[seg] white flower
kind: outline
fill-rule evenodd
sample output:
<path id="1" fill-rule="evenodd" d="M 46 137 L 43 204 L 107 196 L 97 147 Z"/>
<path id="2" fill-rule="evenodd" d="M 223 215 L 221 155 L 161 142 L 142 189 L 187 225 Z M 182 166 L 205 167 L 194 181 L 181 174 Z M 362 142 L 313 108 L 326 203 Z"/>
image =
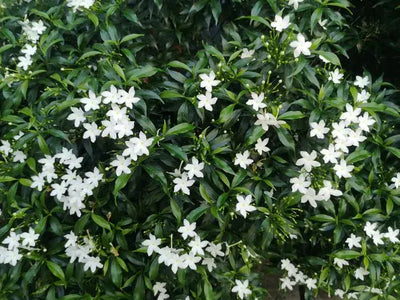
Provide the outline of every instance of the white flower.
<path id="1" fill-rule="evenodd" d="M 155 237 L 154 235 L 150 234 L 149 235 L 149 239 L 143 241 L 142 244 L 143 246 L 147 247 L 147 252 L 148 256 L 151 256 L 153 252 L 158 252 L 159 248 L 158 246 L 161 244 L 161 239 Z"/>
<path id="2" fill-rule="evenodd" d="M 93 274 L 96 270 L 96 268 L 102 268 L 103 266 L 103 264 L 101 264 L 100 259 L 99 257 L 94 257 L 88 256 L 84 258 L 82 262 L 84 263 L 84 271 L 87 271 L 90 267 L 90 269 Z"/>
<path id="3" fill-rule="evenodd" d="M 222 244 L 215 244 L 211 242 L 210 242 L 208 247 L 205 249 L 214 257 L 221 256 L 225 256 L 224 252 L 221 251 L 222 248 Z"/>
<path id="4" fill-rule="evenodd" d="M 166 283 L 164 282 L 156 282 L 153 286 L 153 292 L 155 297 L 158 293 L 165 294 L 167 292 L 166 287 L 165 289 Z"/>
<path id="5" fill-rule="evenodd" d="M 359 128 L 363 131 L 368 132 L 370 131 L 369 126 L 372 126 L 375 122 L 375 120 L 369 116 L 370 115 L 366 112 L 364 112 L 363 116 L 359 116 L 358 119 L 358 124 Z"/>
<path id="6" fill-rule="evenodd" d="M 202 265 L 206 265 L 209 272 L 212 272 L 214 268 L 218 267 L 216 266 L 214 258 L 203 258 L 202 263 Z"/>
<path id="7" fill-rule="evenodd" d="M 190 223 L 186 218 L 183 223 L 185 224 L 177 229 L 180 234 L 181 232 L 182 238 L 186 240 L 189 237 L 196 237 L 197 235 L 196 231 L 195 233 L 196 226 L 196 222 L 192 223 Z"/>
<path id="8" fill-rule="evenodd" d="M 264 108 L 267 106 L 264 102 L 263 104 L 264 97 L 264 93 L 263 92 L 259 95 L 258 95 L 254 92 L 252 92 L 251 95 L 252 98 L 246 102 L 247 105 L 252 106 L 253 109 L 257 111 L 260 109 Z"/>
<path id="9" fill-rule="evenodd" d="M 354 109 L 350 104 L 346 104 L 346 112 L 342 113 L 340 117 L 340 119 L 344 120 L 345 125 L 348 126 L 353 123 L 358 123 L 359 119 L 358 120 L 358 116 L 361 112 L 361 108 L 358 108 Z"/>
<path id="10" fill-rule="evenodd" d="M 84 115 L 84 112 L 81 108 L 71 107 L 72 113 L 68 115 L 67 120 L 74 121 L 74 125 L 75 127 L 79 127 L 80 123 L 82 123 L 86 121 L 86 119 Z"/>
<path id="11" fill-rule="evenodd" d="M 205 254 L 203 248 L 204 248 L 208 245 L 208 241 L 202 241 L 199 236 L 195 235 L 197 236 L 188 244 L 191 248 L 190 253 L 197 255 L 195 254 L 204 255 Z"/>
<path id="12" fill-rule="evenodd" d="M 101 98 L 100 96 L 97 97 L 94 92 L 90 90 L 88 94 L 90 94 L 89 95 L 88 99 L 87 97 L 80 99 L 80 103 L 85 104 L 84 109 L 86 112 L 90 110 L 96 110 L 100 108 Z"/>
<path id="13" fill-rule="evenodd" d="M 358 237 L 352 233 L 349 238 L 346 239 L 345 243 L 347 243 L 350 250 L 351 249 L 354 247 L 361 248 L 361 246 L 360 241 L 361 243 L 361 237 Z"/>
<path id="14" fill-rule="evenodd" d="M 396 174 L 397 175 L 390 180 L 394 183 L 394 185 L 397 190 L 400 186 L 400 172 Z"/>
<path id="15" fill-rule="evenodd" d="M 277 30 L 275 31 L 281 32 L 285 29 L 288 28 L 291 23 L 289 21 L 289 17 L 288 15 L 283 18 L 281 16 L 277 15 L 275 15 L 275 18 L 273 22 L 271 22 L 271 27 L 275 28 Z"/>
<path id="16" fill-rule="evenodd" d="M 109 91 L 104 91 L 100 94 L 103 96 L 103 102 L 104 104 L 113 103 L 118 103 L 120 100 L 120 94 L 116 87 L 113 85 L 111 85 Z"/>
<path id="17" fill-rule="evenodd" d="M 214 72 L 212 70 L 209 75 L 205 74 L 200 74 L 199 76 L 201 79 L 200 87 L 205 88 L 209 92 L 211 92 L 214 86 L 217 86 L 220 82 L 220 80 L 216 80 L 215 77 L 216 77 Z"/>
<path id="18" fill-rule="evenodd" d="M 344 121 L 340 121 L 342 122 L 336 123 L 337 122 L 332 123 L 333 131 L 332 129 L 332 134 L 333 138 L 338 138 L 336 137 L 345 138 L 347 137 L 347 130 L 348 130 L 347 126 Z"/>
<path id="19" fill-rule="evenodd" d="M 86 130 L 83 135 L 83 138 L 86 139 L 90 139 L 93 144 L 96 140 L 96 137 L 100 135 L 101 134 L 101 130 L 100 130 L 95 122 L 90 123 L 92 124 L 86 123 L 84 123 L 83 126 Z"/>
<path id="20" fill-rule="evenodd" d="M 306 193 L 303 194 L 301 198 L 301 203 L 305 203 L 309 202 L 312 207 L 316 208 L 317 206 L 316 200 L 317 201 L 322 200 L 316 193 L 316 191 L 312 188 L 311 187 L 307 189 Z"/>
<path id="21" fill-rule="evenodd" d="M 70 246 L 75 246 L 77 245 L 77 241 L 78 237 L 75 235 L 73 231 L 70 231 L 70 233 L 63 236 L 67 239 L 66 245 L 65 243 L 65 248 L 68 248 Z"/>
<path id="22" fill-rule="evenodd" d="M 117 155 L 115 160 L 110 163 L 110 165 L 116 167 L 116 175 L 119 176 L 123 173 L 128 174 L 132 173 L 129 167 L 130 166 L 132 161 L 131 160 L 130 158 L 124 158 L 123 156 L 119 155 Z"/>
<path id="23" fill-rule="evenodd" d="M 188 267 L 193 270 L 196 270 L 197 268 L 196 264 L 201 261 L 201 257 L 197 256 L 196 256 L 192 253 L 188 253 L 190 254 L 184 254 L 183 257 L 184 261 L 183 266 L 183 268 L 187 268 Z"/>
<path id="24" fill-rule="evenodd" d="M 376 230 L 377 224 L 378 223 L 370 223 L 369 221 L 365 224 L 364 229 L 364 230 L 367 236 L 371 238 L 372 237 L 377 234 L 379 234 L 379 231 Z"/>
<path id="25" fill-rule="evenodd" d="M 352 165 L 347 165 L 345 160 L 342 159 L 338 165 L 337 163 L 334 167 L 336 174 L 339 178 L 349 178 L 351 177 L 351 173 L 350 173 L 354 168 L 354 166 Z"/>
<path id="26" fill-rule="evenodd" d="M 175 183 L 174 190 L 174 192 L 178 192 L 180 190 L 185 194 L 190 195 L 190 192 L 189 187 L 191 187 L 194 183 L 196 181 L 192 180 L 189 180 L 186 172 L 184 172 L 181 177 L 181 178 L 178 177 L 173 180 L 173 183 Z"/>
<path id="27" fill-rule="evenodd" d="M 288 2 L 289 5 L 293 5 L 295 10 L 299 9 L 298 8 L 299 3 L 303 2 L 305 0 L 289 0 L 289 4 Z"/>
<path id="28" fill-rule="evenodd" d="M 393 230 L 392 227 L 389 226 L 388 228 L 388 232 L 386 234 L 385 232 L 385 237 L 389 239 L 392 243 L 396 243 L 400 242 L 400 241 L 397 237 L 400 231 L 399 229 Z"/>
<path id="29" fill-rule="evenodd" d="M 258 155 L 262 155 L 263 152 L 267 152 L 266 153 L 270 151 L 270 150 L 271 149 L 266 146 L 269 140 L 270 139 L 266 138 L 263 140 L 260 138 L 259 137 L 255 146 L 255 150 L 260 154 Z"/>
<path id="30" fill-rule="evenodd" d="M 31 57 L 29 56 L 19 56 L 18 59 L 19 61 L 17 65 L 19 67 L 26 71 L 33 62 Z"/>
<path id="31" fill-rule="evenodd" d="M 4 153 L 7 157 L 11 152 L 12 154 L 12 150 L 10 142 L 6 140 L 0 140 L 2 144 L 2 146 L 0 146 L 0 151 L 4 152 Z"/>
<path id="32" fill-rule="evenodd" d="M 356 269 L 354 273 L 354 277 L 357 279 L 364 280 L 364 276 L 369 275 L 369 270 L 368 272 L 365 268 L 361 267 L 357 269 Z"/>
<path id="33" fill-rule="evenodd" d="M 244 48 L 241 55 L 241 59 L 250 58 L 252 57 L 255 51 L 256 50 L 249 50 L 246 48 Z"/>
<path id="34" fill-rule="evenodd" d="M 157 300 L 164 300 L 169 298 L 170 297 L 169 294 L 164 293 L 160 293 L 158 297 L 157 296 Z"/>
<path id="35" fill-rule="evenodd" d="M 323 187 L 319 190 L 318 195 L 321 199 L 322 200 L 328 201 L 332 195 L 337 197 L 342 195 L 343 193 L 339 190 L 334 189 L 331 182 L 326 180 L 324 180 L 323 183 L 324 183 L 324 187 Z"/>
<path id="36" fill-rule="evenodd" d="M 345 295 L 349 298 L 347 299 L 355 299 L 355 300 L 359 299 L 358 294 L 357 292 L 350 292 L 352 293 L 347 293 L 347 295 Z"/>
<path id="37" fill-rule="evenodd" d="M 213 105 L 217 102 L 217 98 L 216 97 L 212 97 L 212 95 L 210 91 L 206 91 L 206 93 L 205 95 L 199 94 L 201 95 L 197 95 L 198 100 L 199 100 L 198 104 L 198 108 L 200 108 L 204 107 L 206 110 L 211 111 L 213 110 L 212 105 Z"/>
<path id="38" fill-rule="evenodd" d="M 336 289 L 334 295 L 342 299 L 344 298 L 345 292 L 345 291 L 340 289 Z"/>
<path id="39" fill-rule="evenodd" d="M 118 91 L 120 96 L 120 104 L 125 104 L 125 106 L 132 109 L 134 104 L 138 103 L 140 100 L 140 98 L 136 97 L 135 96 L 135 88 L 133 87 L 131 87 L 128 92 L 127 92 L 123 90 L 122 89 Z"/>
<path id="40" fill-rule="evenodd" d="M 245 218 L 247 217 L 247 212 L 251 212 L 257 210 L 255 209 L 257 208 L 250 204 L 252 202 L 252 198 L 251 195 L 246 195 L 248 196 L 244 197 L 241 195 L 237 195 L 237 199 L 236 210 L 238 212 Z"/>
<path id="41" fill-rule="evenodd" d="M 67 0 L 67 6 L 71 7 L 73 10 L 73 12 L 77 12 L 75 11 L 80 10 L 83 8 L 88 9 L 95 3 L 95 0 Z"/>
<path id="42" fill-rule="evenodd" d="M 24 49 L 21 50 L 22 53 L 26 55 L 24 56 L 32 56 L 36 53 L 37 49 L 37 47 L 36 46 L 32 46 L 28 44 L 26 44 Z"/>
<path id="43" fill-rule="evenodd" d="M 12 250 L 19 247 L 20 246 L 20 242 L 21 235 L 17 234 L 13 231 L 10 231 L 9 236 L 5 238 L 2 242 L 4 244 L 8 244 L 8 250 Z"/>
<path id="44" fill-rule="evenodd" d="M 237 293 L 240 299 L 244 299 L 246 296 L 251 294 L 251 290 L 248 288 L 248 284 L 249 284 L 248 280 L 242 281 L 236 279 L 235 281 L 236 285 L 232 288 L 232 292 Z"/>
<path id="45" fill-rule="evenodd" d="M 35 230 L 31 227 L 29 228 L 29 232 L 25 232 L 21 234 L 21 238 L 23 238 L 22 243 L 23 246 L 34 247 L 36 243 L 35 241 L 39 238 L 39 234 L 35 234 Z"/>
<path id="46" fill-rule="evenodd" d="M 348 266 L 349 264 L 349 262 L 347 260 L 338 258 L 335 257 L 334 260 L 334 264 L 338 266 L 338 268 L 342 269 L 343 266 Z"/>
<path id="47" fill-rule="evenodd" d="M 356 82 L 355 80 L 354 85 L 360 87 L 360 88 L 364 88 L 366 86 L 370 83 L 368 77 L 368 76 L 363 77 L 359 76 L 356 76 Z"/>
<path id="48" fill-rule="evenodd" d="M 336 164 L 337 162 L 337 158 L 339 158 L 340 157 L 342 153 L 341 152 L 336 150 L 335 145 L 331 144 L 330 144 L 328 148 L 329 149 L 324 149 L 320 151 L 323 155 L 323 159 L 325 163 L 331 162 L 332 163 Z"/>
<path id="49" fill-rule="evenodd" d="M 203 178 L 203 174 L 202 171 L 204 167 L 204 162 L 199 163 L 198 159 L 196 157 L 192 157 L 192 163 L 187 164 L 184 168 L 187 172 L 188 170 L 188 178 L 191 179 L 195 176 L 199 178 Z"/>
<path id="50" fill-rule="evenodd" d="M 312 43 L 305 40 L 305 38 L 300 32 L 297 36 L 297 41 L 292 41 L 290 44 L 291 47 L 296 49 L 294 51 L 294 56 L 295 58 L 299 57 L 302 52 L 305 55 L 310 55 L 311 53 L 309 49 L 311 47 Z"/>
<path id="51" fill-rule="evenodd" d="M 333 82 L 335 84 L 339 84 L 344 75 L 340 73 L 339 69 L 335 69 L 334 71 L 329 72 L 329 75 L 328 80 Z"/>
<path id="52" fill-rule="evenodd" d="M 292 183 L 292 192 L 294 192 L 298 191 L 303 194 L 307 193 L 307 189 L 311 184 L 311 180 L 310 182 L 309 177 L 303 174 L 300 174 L 299 177 L 295 177 L 290 179 L 290 183 Z"/>
<path id="53" fill-rule="evenodd" d="M 280 128 L 280 125 L 285 124 L 285 121 L 277 120 L 276 117 L 269 113 L 264 112 L 264 113 L 256 115 L 258 120 L 255 123 L 255 125 L 261 125 L 264 130 L 268 132 L 269 126 L 274 126 L 278 128 Z"/>
<path id="54" fill-rule="evenodd" d="M 234 165 L 240 165 L 240 167 L 245 169 L 247 166 L 253 163 L 253 160 L 249 158 L 250 154 L 250 153 L 247 149 L 243 154 L 241 153 L 237 153 L 235 158 Z"/>
<path id="55" fill-rule="evenodd" d="M 19 162 L 24 163 L 27 157 L 26 154 L 23 154 L 25 153 L 19 150 L 18 150 L 14 152 L 13 162 Z"/>
<path id="56" fill-rule="evenodd" d="M 370 97 L 370 93 L 364 90 L 363 90 L 359 93 L 357 93 L 357 101 L 362 103 L 367 102 L 367 101 Z"/>
<path id="57" fill-rule="evenodd" d="M 322 165 L 317 161 L 315 160 L 317 156 L 317 152 L 314 150 L 310 153 L 305 152 L 307 151 L 300 151 L 302 158 L 301 158 L 296 161 L 296 165 L 299 166 L 304 166 L 303 168 L 308 172 L 310 172 L 313 167 L 318 167 Z"/>
<path id="58" fill-rule="evenodd" d="M 323 139 L 325 134 L 326 134 L 329 132 L 329 128 L 325 127 L 325 122 L 324 120 L 320 120 L 319 123 L 314 122 L 310 123 L 311 128 L 312 128 L 310 132 L 310 137 L 316 136 L 319 139 Z"/>
<path id="59" fill-rule="evenodd" d="M 293 287 L 296 283 L 296 281 L 291 281 L 289 277 L 284 277 L 286 278 L 280 278 L 281 284 L 281 289 L 287 289 L 292 291 L 293 289 Z"/>
<path id="60" fill-rule="evenodd" d="M 38 188 L 36 189 L 40 191 L 42 190 L 44 185 L 45 185 L 45 177 L 43 173 L 39 173 L 37 176 L 35 175 L 31 177 L 32 183 L 30 187 L 33 188 Z"/>
<path id="61" fill-rule="evenodd" d="M 316 289 L 317 287 L 316 282 L 317 284 L 317 280 L 315 279 L 309 278 L 307 279 L 306 279 L 305 283 L 307 287 L 309 290 Z"/>

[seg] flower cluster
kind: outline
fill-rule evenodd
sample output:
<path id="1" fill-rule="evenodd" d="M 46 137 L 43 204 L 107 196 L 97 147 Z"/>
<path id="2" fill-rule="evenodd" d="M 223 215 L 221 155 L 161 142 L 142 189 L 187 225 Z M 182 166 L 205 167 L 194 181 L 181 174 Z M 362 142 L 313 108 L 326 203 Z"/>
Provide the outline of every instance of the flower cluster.
<path id="1" fill-rule="evenodd" d="M 15 266 L 20 259 L 21 261 L 23 255 L 19 253 L 20 249 L 24 249 L 29 251 L 33 250 L 36 244 L 37 239 L 39 238 L 39 234 L 36 234 L 33 228 L 29 228 L 29 232 L 24 232 L 19 234 L 14 231 L 10 231 L 9 235 L 1 243 L 9 246 L 5 247 L 0 246 L 0 264 L 9 264 Z"/>
<path id="2" fill-rule="evenodd" d="M 201 81 L 200 86 L 201 88 L 205 88 L 206 90 L 205 94 L 203 94 L 197 95 L 197 99 L 199 100 L 198 104 L 198 108 L 200 108 L 204 107 L 206 110 L 211 111 L 213 110 L 212 106 L 217 102 L 217 98 L 216 97 L 212 97 L 212 91 L 213 87 L 218 85 L 220 82 L 220 80 L 216 80 L 216 76 L 214 72 L 212 70 L 209 75 L 205 74 L 200 74 Z"/>
<path id="3" fill-rule="evenodd" d="M 20 51 L 25 55 L 18 57 L 19 63 L 16 65 L 26 71 L 31 66 L 33 62 L 32 57 L 37 51 L 37 46 L 35 45 L 39 39 L 46 29 L 46 27 L 42 20 L 31 22 L 28 20 L 21 22 L 20 21 L 24 34 L 27 38 L 33 45 L 29 44 L 25 44 L 24 48 Z"/>
<path id="4" fill-rule="evenodd" d="M 103 264 L 100 262 L 100 258 L 95 256 L 89 255 L 95 250 L 95 246 L 91 238 L 85 237 L 83 239 L 80 243 L 78 235 L 77 237 L 72 231 L 70 233 L 64 236 L 67 240 L 65 244 L 65 251 L 66 255 L 70 258 L 70 263 L 72 263 L 77 259 L 78 262 L 84 264 L 84 271 L 87 271 L 89 268 L 93 274 L 96 270 L 96 268 L 102 268 Z"/>
<path id="5" fill-rule="evenodd" d="M 184 168 L 185 172 L 181 172 L 178 170 L 173 174 L 176 176 L 173 182 L 175 184 L 174 188 L 174 192 L 182 191 L 185 195 L 190 195 L 190 189 L 189 189 L 195 182 L 194 177 L 201 178 L 204 176 L 202 171 L 204 167 L 204 162 L 199 162 L 199 161 L 196 157 L 192 157 L 192 161 L 191 163 L 187 163 L 185 167 Z"/>
<path id="6" fill-rule="evenodd" d="M 293 290 L 294 285 L 299 284 L 306 285 L 309 290 L 312 290 L 317 289 L 317 279 L 311 278 L 306 275 L 291 263 L 289 259 L 282 259 L 281 262 L 281 269 L 285 271 L 286 271 L 287 275 L 286 277 L 280 279 L 281 283 L 281 289 L 284 289 Z"/>
<path id="7" fill-rule="evenodd" d="M 76 173 L 81 167 L 82 157 L 78 157 L 70 150 L 63 148 L 62 152 L 58 153 L 53 156 L 49 155 L 45 155 L 45 157 L 38 160 L 38 161 L 42 166 L 42 171 L 36 175 L 32 176 L 32 180 L 31 187 L 41 191 L 47 182 L 47 183 L 51 184 L 51 191 L 50 195 L 55 197 L 59 202 L 63 203 L 64 210 L 69 210 L 70 215 L 75 214 L 79 217 L 81 214 L 81 210 L 86 207 L 83 202 L 87 196 L 93 195 L 93 190 L 97 187 L 103 176 L 96 166 L 93 171 L 85 172 L 85 178 Z M 66 171 L 64 173 L 56 172 L 57 160 L 59 168 Z M 58 182 L 54 182 L 55 178 L 59 180 Z"/>
<path id="8" fill-rule="evenodd" d="M 190 249 L 188 253 L 185 249 L 178 249 L 168 246 L 160 247 L 162 240 L 151 234 L 149 235 L 149 239 L 143 241 L 142 245 L 147 247 L 147 253 L 150 257 L 153 253 L 153 252 L 159 254 L 158 262 L 170 267 L 174 274 L 179 269 L 185 269 L 189 268 L 196 271 L 198 264 L 205 265 L 210 273 L 216 267 L 215 259 L 219 256 L 223 257 L 226 255 L 222 250 L 222 244 L 216 244 L 203 239 L 195 232 L 196 226 L 196 222 L 190 223 L 186 218 L 183 225 L 178 230 L 184 240 L 191 239 L 188 245 Z"/>
<path id="9" fill-rule="evenodd" d="M 333 163 L 333 168 L 338 178 L 350 178 L 354 167 L 346 161 L 345 156 L 351 154 L 350 147 L 359 147 L 361 143 L 367 139 L 364 133 L 368 133 L 371 127 L 375 122 L 366 111 L 361 115 L 361 108 L 357 107 L 358 103 L 353 106 L 348 103 L 345 105 L 346 111 L 339 116 L 340 121 L 332 123 L 331 128 L 326 127 L 325 120 L 310 123 L 310 137 L 315 137 L 318 139 L 325 139 L 325 137 L 330 131 L 333 142 L 329 143 L 327 147 L 319 151 L 325 164 Z M 309 202 L 312 207 L 317 207 L 317 201 L 329 200 L 331 196 L 341 196 L 342 192 L 334 188 L 330 180 L 323 180 L 323 186 L 318 192 L 312 187 L 311 174 L 312 169 L 322 165 L 317 160 L 318 153 L 314 150 L 310 153 L 304 151 L 300 151 L 301 158 L 296 161 L 296 165 L 302 167 L 302 173 L 297 177 L 291 178 L 292 188 L 292 192 L 298 191 L 303 194 L 301 200 L 302 204 Z"/>
<path id="10" fill-rule="evenodd" d="M 87 9 L 89 9 L 95 2 L 95 0 L 67 0 L 67 6 L 72 8 L 74 13 L 75 12 L 78 10 Z"/>
<path id="11" fill-rule="evenodd" d="M 10 142 L 6 140 L 0 140 L 1 144 L 2 143 L 0 147 L 0 151 L 3 152 L 6 157 L 12 155 L 12 160 L 13 162 L 17 162 L 24 163 L 27 157 L 25 153 L 23 151 L 19 150 L 14 150 Z M 12 138 L 16 141 L 21 138 L 24 134 L 24 133 L 20 131 L 20 132 Z"/>

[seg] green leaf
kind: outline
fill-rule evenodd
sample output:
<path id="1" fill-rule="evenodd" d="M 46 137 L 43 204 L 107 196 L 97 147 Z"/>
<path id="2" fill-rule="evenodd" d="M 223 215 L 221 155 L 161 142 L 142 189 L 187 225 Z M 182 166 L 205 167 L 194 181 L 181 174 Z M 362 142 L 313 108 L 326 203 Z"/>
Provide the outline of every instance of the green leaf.
<path id="1" fill-rule="evenodd" d="M 99 20 L 97 16 L 93 13 L 92 12 L 88 12 L 87 15 L 87 17 L 91 20 L 95 27 L 97 27 L 99 24 Z"/>
<path id="2" fill-rule="evenodd" d="M 284 113 L 279 116 L 279 119 L 283 120 L 287 120 L 300 119 L 305 117 L 304 113 L 303 113 L 300 111 L 289 111 Z"/>
<path id="3" fill-rule="evenodd" d="M 125 187 L 133 173 L 125 174 L 126 173 L 122 174 L 116 179 L 113 194 L 115 198 L 117 196 L 119 191 Z"/>
<path id="4" fill-rule="evenodd" d="M 125 36 L 121 39 L 120 44 L 122 44 L 123 43 L 137 38 L 140 37 L 144 36 L 144 34 L 138 34 L 132 33 L 134 34 L 130 34 Z"/>
<path id="5" fill-rule="evenodd" d="M 207 53 L 220 59 L 220 61 L 225 61 L 225 59 L 222 53 L 214 47 L 210 45 L 204 45 L 204 47 Z"/>
<path id="6" fill-rule="evenodd" d="M 276 131 L 278 135 L 278 137 L 282 144 L 287 147 L 292 151 L 294 152 L 295 150 L 295 144 L 293 138 L 287 130 L 283 128 L 276 128 Z"/>
<path id="7" fill-rule="evenodd" d="M 185 96 L 174 90 L 166 90 L 162 92 L 161 91 L 160 97 L 164 99 L 179 98 L 186 98 Z"/>
<path id="8" fill-rule="evenodd" d="M 167 66 L 175 68 L 178 68 L 183 69 L 191 73 L 192 71 L 190 67 L 183 63 L 178 61 L 173 61 L 169 63 L 168 62 Z"/>
<path id="9" fill-rule="evenodd" d="M 213 290 L 212 286 L 208 280 L 205 280 L 204 283 L 204 291 L 206 299 L 207 300 L 213 300 L 214 298 Z"/>
<path id="10" fill-rule="evenodd" d="M 319 215 L 312 216 L 310 219 L 314 221 L 321 222 L 335 222 L 335 218 L 331 216 L 323 214 L 317 214 Z"/>
<path id="11" fill-rule="evenodd" d="M 111 231 L 110 223 L 102 217 L 92 212 L 91 215 L 92 220 L 98 225 L 103 228 L 107 229 Z"/>
<path id="12" fill-rule="evenodd" d="M 174 135 L 182 134 L 187 132 L 194 131 L 192 130 L 196 127 L 194 125 L 187 123 L 181 123 L 169 129 L 165 134 L 166 137 Z"/>
<path id="13" fill-rule="evenodd" d="M 340 66 L 341 64 L 339 59 L 337 55 L 331 52 L 321 51 L 313 51 L 316 53 L 320 55 L 326 59 L 333 64 L 336 65 Z"/>
<path id="14" fill-rule="evenodd" d="M 16 178 L 9 176 L 3 175 L 5 176 L 0 176 L 0 182 L 8 182 L 12 181 L 17 180 Z"/>
<path id="15" fill-rule="evenodd" d="M 207 206 L 201 206 L 192 210 L 186 217 L 187 220 L 192 223 L 195 222 L 203 215 L 208 211 L 209 207 Z"/>
<path id="16" fill-rule="evenodd" d="M 187 154 L 184 152 L 182 148 L 174 144 L 163 144 L 163 147 L 173 156 L 179 159 L 179 160 L 187 162 L 188 160 Z"/>
<path id="17" fill-rule="evenodd" d="M 400 158 L 400 149 L 393 147 L 387 147 L 386 149 L 388 150 L 397 157 Z"/>
<path id="18" fill-rule="evenodd" d="M 180 224 L 182 216 L 182 212 L 181 212 L 180 208 L 176 202 L 175 199 L 171 198 L 170 201 L 170 205 L 172 212 L 174 216 L 177 220 L 177 223 Z"/>
<path id="19" fill-rule="evenodd" d="M 366 150 L 358 149 L 347 156 L 346 161 L 348 163 L 353 163 L 364 160 L 370 157 L 371 157 L 371 153 Z"/>
<path id="20" fill-rule="evenodd" d="M 98 51 L 89 51 L 85 53 L 77 60 L 79 61 L 93 56 L 102 54 L 102 52 Z"/>
<path id="21" fill-rule="evenodd" d="M 323 12 L 321 7 L 315 9 L 311 16 L 310 22 L 310 26 L 311 32 L 312 33 L 315 27 L 315 26 L 319 20 L 320 20 L 322 16 L 322 12 Z"/>
<path id="22" fill-rule="evenodd" d="M 40 134 L 38 134 L 37 139 L 39 147 L 43 154 L 50 154 L 49 148 L 48 148 L 47 144 L 44 139 Z"/>
<path id="23" fill-rule="evenodd" d="M 359 252 L 354 250 L 342 250 L 340 251 L 335 253 L 334 255 L 339 258 L 344 259 L 352 259 L 357 258 L 363 255 Z"/>
<path id="24" fill-rule="evenodd" d="M 122 271 L 119 265 L 116 260 L 117 259 L 113 259 L 111 263 L 110 273 L 112 282 L 118 287 L 121 287 L 122 283 Z"/>
<path id="25" fill-rule="evenodd" d="M 114 63 L 113 68 L 121 78 L 125 81 L 126 81 L 126 78 L 123 70 L 118 64 Z"/>
<path id="26" fill-rule="evenodd" d="M 51 261 L 47 260 L 46 263 L 47 266 L 50 271 L 53 275 L 61 280 L 65 283 L 65 276 L 63 271 L 61 267 L 55 263 Z"/>

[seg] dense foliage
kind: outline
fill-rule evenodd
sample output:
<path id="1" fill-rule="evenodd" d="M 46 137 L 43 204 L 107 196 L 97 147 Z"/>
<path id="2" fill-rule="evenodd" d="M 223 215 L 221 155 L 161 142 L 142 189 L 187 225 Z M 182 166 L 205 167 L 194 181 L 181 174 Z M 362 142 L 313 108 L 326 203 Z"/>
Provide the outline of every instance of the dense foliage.
<path id="1" fill-rule="evenodd" d="M 1 1 L 0 19 L 1 159 L 0 168 L 0 298 L 6 299 L 261 299 L 269 293 L 262 285 L 263 273 L 271 272 L 279 275 L 282 292 L 302 285 L 308 298 L 322 290 L 343 299 L 397 299 L 400 295 L 399 256 L 400 155 L 399 108 L 393 86 L 356 65 L 357 73 L 342 69 L 341 61 L 351 57 L 356 33 L 349 24 L 351 4 L 347 0 L 233 1 L 202 0 L 188 1 L 72 0 L 26 1 Z"/>

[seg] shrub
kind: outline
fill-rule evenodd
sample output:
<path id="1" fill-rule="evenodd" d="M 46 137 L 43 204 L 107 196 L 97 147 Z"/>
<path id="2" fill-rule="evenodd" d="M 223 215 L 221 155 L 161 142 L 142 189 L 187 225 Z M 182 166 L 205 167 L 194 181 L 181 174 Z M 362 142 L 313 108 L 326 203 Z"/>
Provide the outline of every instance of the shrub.
<path id="1" fill-rule="evenodd" d="M 1 19 L 1 134 L 1 204 L 0 253 L 1 297 L 5 299 L 204 299 L 262 298 L 268 293 L 262 284 L 263 272 L 274 272 L 279 275 L 282 290 L 291 290 L 297 285 L 305 287 L 308 297 L 322 289 L 343 299 L 397 299 L 400 281 L 395 271 L 399 268 L 398 212 L 400 176 L 397 172 L 400 154 L 398 128 L 399 108 L 392 100 L 395 91 L 391 85 L 369 73 L 351 74 L 341 69 L 341 57 L 347 55 L 348 27 L 343 16 L 348 14 L 350 3 L 344 0 L 314 1 L 175 1 L 53 1 L 48 2 L 4 1 Z"/>

